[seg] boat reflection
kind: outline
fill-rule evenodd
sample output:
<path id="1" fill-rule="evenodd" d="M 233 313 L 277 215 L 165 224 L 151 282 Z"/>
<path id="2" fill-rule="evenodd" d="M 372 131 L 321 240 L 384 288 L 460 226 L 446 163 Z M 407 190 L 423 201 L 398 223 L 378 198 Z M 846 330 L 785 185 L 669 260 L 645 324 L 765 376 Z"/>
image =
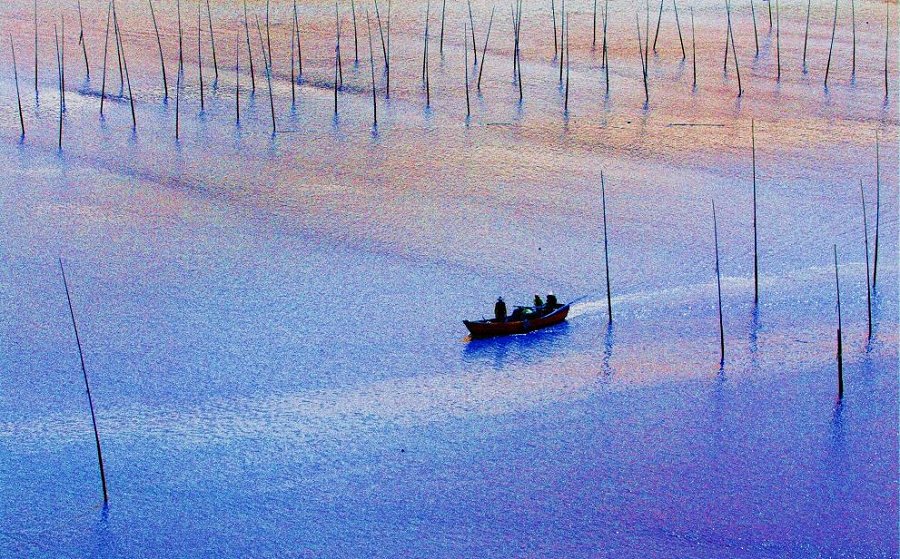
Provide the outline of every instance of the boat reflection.
<path id="1" fill-rule="evenodd" d="M 465 338 L 466 343 L 463 352 L 463 360 L 468 364 L 488 365 L 495 369 L 500 370 L 507 366 L 514 365 L 537 363 L 573 350 L 566 342 L 572 326 L 569 322 L 563 322 L 557 325 L 528 333 L 483 339 L 473 339 L 470 335 Z"/>

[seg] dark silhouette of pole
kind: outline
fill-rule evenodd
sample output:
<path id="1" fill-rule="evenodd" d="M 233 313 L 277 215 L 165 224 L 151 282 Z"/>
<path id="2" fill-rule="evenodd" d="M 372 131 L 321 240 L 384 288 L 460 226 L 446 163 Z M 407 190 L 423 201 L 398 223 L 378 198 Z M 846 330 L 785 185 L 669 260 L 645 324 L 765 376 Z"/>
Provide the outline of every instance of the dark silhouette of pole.
<path id="1" fill-rule="evenodd" d="M 79 353 L 81 367 L 90 409 L 95 440 L 102 487 L 104 504 L 108 504 L 108 495 L 105 472 L 100 439 L 99 435 L 94 407 L 90 388 L 79 334 L 69 291 L 62 259 L 60 257 L 59 262 L 69 309 Z"/>
<path id="2" fill-rule="evenodd" d="M 755 121 L 751 119 L 751 135 L 752 157 L 753 196 L 753 231 L 754 253 L 754 305 L 758 307 L 759 297 L 758 266 L 758 245 L 757 222 L 757 182 L 756 167 L 755 144 Z"/>
<path id="3" fill-rule="evenodd" d="M 867 299 L 868 334 L 867 339 L 871 340 L 872 336 L 872 309 L 871 294 L 870 271 L 869 245 L 868 240 L 867 212 L 864 192 L 862 180 L 860 180 L 860 188 L 862 204 L 864 232 L 864 242 L 866 261 L 866 277 Z"/>
<path id="4" fill-rule="evenodd" d="M 14 75 L 17 97 L 19 120 L 20 118 L 21 136 L 23 139 L 25 135 L 25 130 L 23 112 L 19 87 L 15 50 L 11 34 L 9 36 L 12 53 L 12 58 L 14 70 Z"/>
<path id="5" fill-rule="evenodd" d="M 606 278 L 606 285 L 608 309 L 608 324 L 612 323 L 611 291 L 610 286 L 608 247 L 607 218 L 605 191 L 605 181 L 603 172 L 601 169 L 601 187 L 602 205 L 603 221 L 604 243 L 605 272 Z"/>
<path id="6" fill-rule="evenodd" d="M 162 77 L 164 89 L 164 99 L 168 99 L 168 91 L 164 57 L 158 27 L 152 0 L 148 0 L 157 41 L 162 71 Z"/>
<path id="7" fill-rule="evenodd" d="M 877 292 L 877 276 L 878 264 L 879 244 L 880 222 L 880 148 L 879 150 L 880 138 L 876 129 L 876 215 L 873 264 L 872 290 Z"/>
<path id="8" fill-rule="evenodd" d="M 841 313 L 840 290 L 838 270 L 838 258 L 836 245 L 834 245 L 834 259 L 835 267 L 836 289 L 837 311 L 838 326 L 837 327 L 837 358 L 838 380 L 838 399 L 842 398 L 844 389 L 843 376 L 842 349 L 842 330 Z"/>
<path id="9" fill-rule="evenodd" d="M 715 205 L 714 200 L 712 204 L 714 224 L 715 263 L 715 267 L 717 283 L 718 305 L 718 315 L 720 331 L 720 364 L 724 365 L 725 359 L 725 351 L 724 328 L 722 305 L 720 266 L 718 243 L 717 224 Z"/>

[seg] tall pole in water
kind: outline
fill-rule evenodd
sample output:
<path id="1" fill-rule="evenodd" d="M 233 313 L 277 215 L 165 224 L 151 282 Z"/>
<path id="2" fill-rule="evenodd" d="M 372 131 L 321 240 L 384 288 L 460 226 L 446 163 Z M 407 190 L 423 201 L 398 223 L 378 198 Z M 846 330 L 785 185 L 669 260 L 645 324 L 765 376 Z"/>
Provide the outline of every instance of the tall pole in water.
<path id="1" fill-rule="evenodd" d="M 96 417 L 90 388 L 79 334 L 64 269 L 61 257 L 59 263 L 67 299 L 69 309 L 79 353 L 81 367 L 85 384 L 90 409 L 95 440 L 100 474 L 102 485 L 104 505 L 108 503 L 108 494 L 101 445 L 97 425 Z"/>

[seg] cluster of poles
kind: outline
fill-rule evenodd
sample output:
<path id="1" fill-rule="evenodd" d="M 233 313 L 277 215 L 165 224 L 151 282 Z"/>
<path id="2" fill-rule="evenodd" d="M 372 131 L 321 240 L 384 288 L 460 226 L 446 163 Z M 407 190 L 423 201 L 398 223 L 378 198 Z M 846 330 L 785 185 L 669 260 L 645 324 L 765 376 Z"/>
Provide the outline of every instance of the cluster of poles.
<path id="1" fill-rule="evenodd" d="M 262 70 L 268 92 L 272 134 L 278 130 L 273 89 L 275 49 L 272 42 L 269 1 L 266 2 L 264 31 L 258 14 L 253 14 L 253 26 L 245 0 L 235 36 L 234 63 L 235 123 L 239 125 L 241 118 L 241 93 L 242 51 L 246 51 L 251 96 L 257 92 L 257 67 L 254 63 L 254 43 L 258 43 L 256 60 L 262 59 Z M 102 118 L 106 97 L 127 98 L 130 105 L 133 131 L 137 129 L 137 120 L 125 49 L 125 38 L 114 0 L 110 0 L 107 6 L 102 62 L 102 81 L 99 96 L 99 111 Z M 369 8 L 364 9 L 371 80 L 372 124 L 378 126 L 375 50 L 373 46 L 373 26 L 379 38 L 383 61 L 384 98 L 391 98 L 391 0 L 384 7 L 374 0 L 374 23 Z M 475 81 L 475 88 L 480 94 L 496 8 L 492 7 L 480 53 L 475 30 L 476 26 L 471 1 L 467 0 L 467 17 L 464 23 L 464 79 L 467 120 L 471 115 L 471 81 Z M 564 89 L 564 113 L 568 115 L 571 65 L 569 33 L 570 14 L 564 0 L 558 10 L 555 0 L 549 0 L 553 37 L 553 60 L 558 62 L 558 85 Z M 204 55 L 203 27 L 207 26 L 214 87 L 219 82 L 219 56 L 216 50 L 215 24 L 209 0 L 198 0 L 196 14 L 196 55 L 201 113 L 205 110 Z M 666 0 L 661 0 L 651 46 L 650 0 L 645 0 L 643 30 L 638 9 L 635 13 L 636 35 L 646 108 L 650 102 L 650 51 L 656 53 Z M 593 0 L 591 49 L 596 50 L 600 41 L 601 69 L 606 95 L 610 95 L 609 22 L 609 0 Z M 290 40 L 291 107 L 297 104 L 297 87 L 304 79 L 301 21 L 296 0 L 292 0 Z M 63 115 L 66 110 L 65 15 L 54 26 L 57 80 L 59 91 L 59 149 L 63 144 Z M 512 63 L 514 85 L 518 86 L 519 104 L 524 102 L 521 52 L 523 16 L 522 0 L 513 0 L 510 10 L 513 34 Z M 181 0 L 177 0 L 178 58 L 175 88 L 175 139 L 180 137 L 181 92 L 185 82 L 185 50 L 190 48 L 185 40 Z M 725 50 L 723 69 L 726 76 L 732 63 L 737 80 L 737 96 L 742 97 L 744 92 L 734 28 L 731 0 L 725 0 Z M 333 69 L 334 115 L 339 114 L 339 93 L 345 91 L 342 34 L 343 15 L 335 2 L 335 35 Z M 432 5 L 428 0 L 422 34 L 422 82 L 426 109 L 431 110 Z M 153 0 L 146 0 L 159 55 L 161 83 L 164 103 L 169 100 L 169 82 L 164 51 Z M 769 30 L 775 34 L 777 81 L 782 79 L 780 19 L 780 1 L 767 1 Z M 78 43 L 83 56 L 85 77 L 90 79 L 90 62 L 80 0 L 77 1 Z M 885 3 L 884 97 L 888 101 L 889 85 L 890 3 Z M 835 1 L 830 46 L 823 78 L 824 88 L 828 89 L 840 5 Z M 9 36 L 22 137 L 26 136 L 14 40 Z M 39 96 L 38 5 L 34 0 L 34 95 Z M 855 79 L 857 70 L 856 0 L 851 0 L 852 53 L 851 58 L 851 79 Z M 359 27 L 355 0 L 350 0 L 353 36 L 353 64 L 359 66 Z M 693 90 L 697 89 L 697 53 L 693 11 L 690 7 Z M 676 0 L 672 0 L 682 59 L 686 62 L 687 52 Z M 438 52 L 443 57 L 447 1 L 441 0 Z M 758 21 L 754 0 L 750 0 L 750 13 L 753 23 L 755 59 L 760 57 Z M 808 0 L 803 46 L 802 67 L 806 74 L 811 4 Z M 114 97 L 107 89 L 107 80 L 117 71 L 120 93 Z M 469 66 L 470 43 L 473 64 Z"/>
<path id="2" fill-rule="evenodd" d="M 877 287 L 878 270 L 880 215 L 880 141 L 876 130 L 875 149 L 875 194 L 876 202 L 875 213 L 874 254 L 870 260 L 869 230 L 865 191 L 861 178 L 859 184 L 860 188 L 863 232 L 866 263 L 867 343 L 871 342 L 873 334 L 872 299 Z M 753 300 L 754 309 L 758 309 L 760 297 L 759 286 L 759 265 L 757 215 L 757 179 L 755 137 L 755 123 L 751 123 L 752 196 L 753 270 L 754 287 Z M 724 367 L 726 359 L 726 351 L 718 229 L 715 200 L 712 204 L 713 236 L 715 251 L 715 267 L 718 319 L 720 359 L 720 367 Z M 838 253 L 838 248 L 836 243 L 833 248 L 835 274 L 837 327 L 836 332 L 836 355 L 838 386 L 838 399 L 843 398 L 844 387 L 843 372 L 843 350 L 840 283 Z M 612 325 L 613 313 L 610 280 L 609 250 L 605 187 L 605 178 L 601 171 L 601 185 L 602 219 L 604 242 L 604 261 L 608 323 Z"/>

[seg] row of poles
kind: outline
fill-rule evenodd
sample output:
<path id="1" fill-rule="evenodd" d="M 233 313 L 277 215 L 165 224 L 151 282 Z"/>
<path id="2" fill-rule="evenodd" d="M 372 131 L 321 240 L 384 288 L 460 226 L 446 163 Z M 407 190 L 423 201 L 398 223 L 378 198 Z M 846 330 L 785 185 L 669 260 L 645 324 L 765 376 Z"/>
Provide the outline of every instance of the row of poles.
<path id="1" fill-rule="evenodd" d="M 880 214 L 880 141 L 876 130 L 875 151 L 875 184 L 876 208 L 874 240 L 874 254 L 870 263 L 869 231 L 865 192 L 862 179 L 860 179 L 860 190 L 866 264 L 867 343 L 871 342 L 873 335 L 872 302 L 873 295 L 876 291 L 878 274 Z M 751 129 L 753 256 L 753 269 L 754 291 L 753 303 L 755 311 L 759 306 L 759 266 L 757 216 L 757 182 L 755 140 L 755 123 L 751 122 Z M 715 251 L 715 266 L 720 353 L 720 366 L 724 368 L 726 352 L 719 245 L 715 200 L 712 200 L 713 235 Z M 838 384 L 838 399 L 842 398 L 844 390 L 843 371 L 843 349 L 838 248 L 836 243 L 833 247 L 836 287 L 836 312 L 837 316 L 836 353 Z M 601 192 L 604 260 L 608 323 L 612 325 L 613 315 L 610 281 L 609 250 L 605 187 L 605 179 L 601 170 Z"/>
<path id="2" fill-rule="evenodd" d="M 242 42 L 246 47 L 251 93 L 255 95 L 257 83 L 252 44 L 257 41 L 263 62 L 263 73 L 267 84 L 273 136 L 278 131 L 272 82 L 274 63 L 268 0 L 265 12 L 265 35 L 258 15 L 254 14 L 255 34 L 251 30 L 250 17 L 245 0 L 235 39 L 234 60 L 235 84 L 235 122 L 240 125 L 241 63 Z M 117 66 L 120 88 L 119 100 L 123 98 L 126 90 L 131 112 L 133 130 L 137 128 L 134 100 L 125 52 L 125 42 L 114 0 L 110 0 L 107 8 L 99 111 L 103 118 L 108 76 Z M 476 91 L 480 93 L 496 6 L 492 8 L 480 54 L 476 41 L 475 22 L 471 0 L 467 0 L 468 17 L 464 24 L 464 78 L 467 120 L 471 115 L 469 49 L 471 43 L 473 68 L 477 67 Z M 558 18 L 555 0 L 551 0 L 550 6 L 554 46 L 554 61 L 558 61 L 559 86 L 564 88 L 564 113 L 568 115 L 570 79 L 569 11 L 562 0 Z M 650 45 L 650 0 L 645 0 L 643 31 L 639 15 L 635 12 L 636 35 L 646 107 L 650 104 L 650 51 L 656 52 L 666 0 L 660 0 L 654 38 Z M 201 113 L 206 109 L 202 36 L 204 2 L 214 74 L 213 84 L 219 84 L 219 67 L 212 11 L 208 0 L 202 0 L 197 3 L 197 61 Z M 296 0 L 292 0 L 290 43 L 291 107 L 297 106 L 296 87 L 304 82 L 300 16 Z M 607 97 L 610 91 L 608 23 L 610 14 L 608 0 L 603 0 L 602 8 L 593 0 L 592 49 L 597 47 L 599 14 L 601 41 L 601 68 Z M 383 56 L 384 98 L 390 99 L 391 53 L 391 1 L 387 2 L 386 18 L 382 18 L 378 0 L 374 0 L 374 18 Z M 65 19 L 64 15 L 55 27 L 57 81 L 59 90 L 59 148 L 62 149 L 66 86 L 65 55 Z M 731 0 L 725 0 L 725 51 L 723 70 L 727 77 L 731 60 L 737 79 L 737 97 L 744 95 L 732 17 Z M 521 52 L 522 0 L 514 0 L 511 10 L 513 34 L 513 81 L 518 86 L 519 104 L 524 102 Z M 175 89 L 175 139 L 180 138 L 180 97 L 185 77 L 185 45 L 181 1 L 177 0 L 178 65 Z M 339 114 L 339 92 L 344 91 L 341 33 L 343 16 L 335 3 L 334 88 L 334 116 Z M 431 109 L 430 55 L 432 7 L 428 0 L 424 24 L 422 52 L 422 80 L 426 109 Z M 371 81 L 373 127 L 377 127 L 377 91 L 371 15 L 367 7 L 365 13 Z M 164 51 L 153 1 L 148 0 L 149 12 L 159 54 L 164 102 L 170 98 Z M 780 0 L 768 1 L 770 33 L 776 33 L 777 82 L 782 80 L 780 25 Z M 81 6 L 78 0 L 78 44 L 82 50 L 86 78 L 90 80 L 90 64 Z M 885 4 L 884 95 L 886 103 L 889 96 L 889 2 Z M 828 89 L 838 18 L 839 0 L 835 0 L 831 40 L 823 78 L 824 88 Z M 14 43 L 10 37 L 21 137 L 25 137 L 25 124 Z M 855 0 L 851 0 L 852 51 L 850 79 L 855 80 L 857 68 L 857 48 Z M 36 98 L 39 94 L 38 71 L 38 5 L 34 2 L 34 84 Z M 351 0 L 354 64 L 359 65 L 359 35 L 355 0 Z M 693 13 L 691 8 L 692 89 L 697 89 L 696 38 Z M 438 53 L 443 56 L 447 0 L 441 0 Z M 811 4 L 808 0 L 802 58 L 803 72 L 807 73 L 807 52 Z M 760 57 L 758 28 L 754 0 L 749 0 L 754 33 L 755 59 Z M 676 0 L 672 0 L 683 62 L 687 57 Z"/>

